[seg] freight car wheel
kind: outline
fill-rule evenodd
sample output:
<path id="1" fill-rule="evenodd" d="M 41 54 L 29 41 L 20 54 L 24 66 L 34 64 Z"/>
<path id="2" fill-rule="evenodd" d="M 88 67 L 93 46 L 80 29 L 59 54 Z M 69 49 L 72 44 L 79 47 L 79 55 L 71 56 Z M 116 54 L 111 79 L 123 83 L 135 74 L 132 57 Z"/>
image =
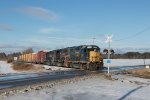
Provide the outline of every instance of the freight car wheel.
<path id="1" fill-rule="evenodd" d="M 99 69 L 104 69 L 104 66 L 103 65 L 105 64 L 101 63 L 99 65 Z"/>
<path id="2" fill-rule="evenodd" d="M 80 68 L 86 70 L 87 70 L 87 65 L 85 64 L 80 64 Z"/>
<path id="3" fill-rule="evenodd" d="M 89 70 L 92 71 L 96 71 L 97 69 L 97 64 L 95 63 L 90 63 L 89 66 Z"/>
<path id="4" fill-rule="evenodd" d="M 97 63 L 93 63 L 92 66 L 92 71 L 95 71 L 97 69 L 96 64 Z"/>
<path id="5" fill-rule="evenodd" d="M 73 68 L 73 63 L 70 63 L 70 68 Z"/>
<path id="6" fill-rule="evenodd" d="M 92 68 L 92 64 L 88 64 L 88 68 L 91 72 L 93 69 Z"/>
<path id="7" fill-rule="evenodd" d="M 70 63 L 68 62 L 64 62 L 64 65 L 63 66 L 67 68 L 71 67 L 70 66 Z"/>
<path id="8" fill-rule="evenodd" d="M 95 63 L 94 65 L 95 71 L 99 70 L 99 64 Z"/>
<path id="9" fill-rule="evenodd" d="M 98 64 L 96 64 L 96 70 L 99 70 L 100 69 L 100 65 Z"/>
<path id="10" fill-rule="evenodd" d="M 65 67 L 70 68 L 70 63 L 67 63 L 67 66 Z"/>

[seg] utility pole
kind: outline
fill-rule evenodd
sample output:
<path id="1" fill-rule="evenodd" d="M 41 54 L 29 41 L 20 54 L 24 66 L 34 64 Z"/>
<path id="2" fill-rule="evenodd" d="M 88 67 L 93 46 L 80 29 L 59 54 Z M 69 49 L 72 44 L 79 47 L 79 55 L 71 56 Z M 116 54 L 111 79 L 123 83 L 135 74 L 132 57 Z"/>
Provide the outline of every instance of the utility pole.
<path id="1" fill-rule="evenodd" d="M 96 38 L 94 37 L 93 37 L 92 40 L 93 38 L 93 46 Z"/>
<path id="2" fill-rule="evenodd" d="M 93 40 L 93 44 L 94 46 L 95 39 L 96 39 L 94 34 L 92 40 Z"/>

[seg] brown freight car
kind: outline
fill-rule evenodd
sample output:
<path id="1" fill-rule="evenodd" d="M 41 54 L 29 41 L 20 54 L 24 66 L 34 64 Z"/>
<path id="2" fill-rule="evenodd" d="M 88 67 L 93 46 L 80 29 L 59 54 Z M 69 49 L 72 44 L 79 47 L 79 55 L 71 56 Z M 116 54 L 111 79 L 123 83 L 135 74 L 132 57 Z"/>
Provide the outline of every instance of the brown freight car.
<path id="1" fill-rule="evenodd" d="M 41 52 L 40 50 L 37 54 L 37 59 L 36 63 L 38 63 L 45 64 L 46 58 L 45 57 L 47 52 L 43 50 Z"/>

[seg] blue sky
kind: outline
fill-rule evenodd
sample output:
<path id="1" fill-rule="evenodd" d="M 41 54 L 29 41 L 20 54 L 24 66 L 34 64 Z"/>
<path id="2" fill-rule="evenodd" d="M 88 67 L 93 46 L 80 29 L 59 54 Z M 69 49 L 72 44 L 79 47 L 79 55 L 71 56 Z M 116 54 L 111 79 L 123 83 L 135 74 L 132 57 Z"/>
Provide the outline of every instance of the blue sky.
<path id="1" fill-rule="evenodd" d="M 24 50 L 25 48 L 32 47 L 36 50 L 45 49 L 54 49 L 77 45 L 86 44 L 92 44 L 92 38 L 96 36 L 95 44 L 103 48 L 107 48 L 109 46 L 105 42 L 105 35 L 109 34 L 113 34 L 113 41 L 111 44 L 111 48 L 149 48 L 150 42 L 149 44 L 150 30 L 150 0 L 0 0 L 0 35 L 1 33 L 0 42 L 0 51 L 4 51 L 11 52 Z"/>

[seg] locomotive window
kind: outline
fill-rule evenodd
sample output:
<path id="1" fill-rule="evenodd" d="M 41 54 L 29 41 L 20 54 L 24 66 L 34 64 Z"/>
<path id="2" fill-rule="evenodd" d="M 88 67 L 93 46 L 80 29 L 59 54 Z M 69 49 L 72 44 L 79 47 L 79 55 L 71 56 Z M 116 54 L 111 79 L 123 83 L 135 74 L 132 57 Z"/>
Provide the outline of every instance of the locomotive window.
<path id="1" fill-rule="evenodd" d="M 76 48 L 77 51 L 81 49 L 80 48 Z"/>
<path id="2" fill-rule="evenodd" d="M 91 48 L 89 49 L 88 50 L 88 51 L 92 51 L 99 52 L 99 49 L 97 48 Z"/>
<path id="3" fill-rule="evenodd" d="M 86 52 L 86 49 L 84 49 L 84 52 Z"/>
<path id="4" fill-rule="evenodd" d="M 90 49 L 93 47 L 91 46 L 86 47 L 89 49 Z"/>
<path id="5" fill-rule="evenodd" d="M 98 47 L 94 47 L 92 48 L 96 48 Z"/>

